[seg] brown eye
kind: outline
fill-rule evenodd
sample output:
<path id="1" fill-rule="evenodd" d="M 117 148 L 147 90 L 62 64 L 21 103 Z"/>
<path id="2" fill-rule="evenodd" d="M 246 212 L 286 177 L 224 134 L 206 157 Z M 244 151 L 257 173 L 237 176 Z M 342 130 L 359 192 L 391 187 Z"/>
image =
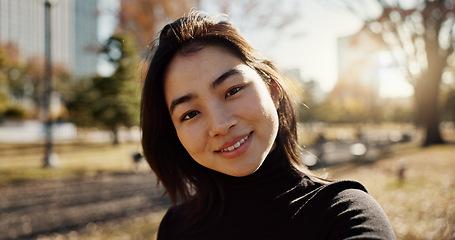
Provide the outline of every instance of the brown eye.
<path id="1" fill-rule="evenodd" d="M 197 111 L 191 111 L 183 115 L 183 118 L 182 116 L 181 121 L 184 121 L 189 120 L 193 118 L 199 114 L 199 112 Z"/>
<path id="2" fill-rule="evenodd" d="M 229 90 L 226 94 L 225 98 L 227 98 L 238 93 L 243 87 L 239 86 L 235 87 L 234 87 Z"/>

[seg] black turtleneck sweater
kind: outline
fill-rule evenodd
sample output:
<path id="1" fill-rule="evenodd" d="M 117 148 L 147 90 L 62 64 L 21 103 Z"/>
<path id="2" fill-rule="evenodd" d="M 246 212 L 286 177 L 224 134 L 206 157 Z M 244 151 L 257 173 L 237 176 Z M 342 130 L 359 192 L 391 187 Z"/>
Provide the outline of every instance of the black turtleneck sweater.
<path id="1" fill-rule="evenodd" d="M 231 240 L 243 239 L 247 240 L 290 239 L 395 239 L 392 228 L 383 210 L 360 183 L 352 181 L 340 181 L 329 183 L 322 183 L 301 175 L 285 161 L 275 157 L 269 156 L 255 173 L 244 177 L 234 177 L 216 172 L 215 176 L 221 182 L 224 192 L 224 207 L 221 215 L 200 219 L 197 227 L 188 228 L 189 223 L 184 220 L 184 209 L 182 205 L 170 208 L 161 222 L 158 234 L 158 240 L 218 240 L 222 239 Z"/>

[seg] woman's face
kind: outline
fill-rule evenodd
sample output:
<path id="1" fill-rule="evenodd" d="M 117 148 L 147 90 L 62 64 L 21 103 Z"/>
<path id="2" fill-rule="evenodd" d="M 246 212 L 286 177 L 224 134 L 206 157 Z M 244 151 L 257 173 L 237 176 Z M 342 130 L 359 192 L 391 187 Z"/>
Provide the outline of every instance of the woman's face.
<path id="1" fill-rule="evenodd" d="M 273 100 L 268 87 L 257 73 L 229 51 L 219 46 L 207 46 L 202 49 L 184 56 L 179 54 L 175 56 L 168 67 L 164 83 L 165 98 L 175 129 L 182 144 L 195 161 L 208 168 L 228 175 L 240 177 L 248 175 L 256 171 L 269 153 L 274 143 L 278 130 L 278 117 L 276 109 L 277 102 Z M 277 89 L 272 89 L 273 93 L 277 93 Z"/>

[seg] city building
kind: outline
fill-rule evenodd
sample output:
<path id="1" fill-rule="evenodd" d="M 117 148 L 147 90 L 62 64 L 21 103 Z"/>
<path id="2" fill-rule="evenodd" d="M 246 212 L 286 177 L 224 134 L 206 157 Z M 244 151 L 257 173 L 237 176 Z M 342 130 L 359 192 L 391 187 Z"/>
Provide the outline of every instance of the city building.
<path id="1" fill-rule="evenodd" d="M 63 66 L 77 77 L 85 76 L 95 74 L 97 70 L 98 55 L 96 51 L 99 42 L 97 38 L 97 0 L 48 0 L 52 3 L 51 12 L 51 44 L 52 60 L 53 64 Z M 44 58 L 45 31 L 44 27 L 45 11 L 45 0 L 0 0 L 0 42 L 4 43 L 12 43 L 20 50 L 20 60 L 25 61 L 33 57 Z"/>

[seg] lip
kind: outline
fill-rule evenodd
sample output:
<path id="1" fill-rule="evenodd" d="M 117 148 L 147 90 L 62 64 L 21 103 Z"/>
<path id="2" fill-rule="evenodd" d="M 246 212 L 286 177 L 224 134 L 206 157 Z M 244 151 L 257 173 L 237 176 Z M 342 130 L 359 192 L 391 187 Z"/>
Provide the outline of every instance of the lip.
<path id="1" fill-rule="evenodd" d="M 236 138 L 231 141 L 228 142 L 223 145 L 219 149 L 214 152 L 225 157 L 234 157 L 239 155 L 245 151 L 250 144 L 252 139 L 253 132 L 251 132 L 247 134 Z M 247 137 L 248 137 L 239 147 L 231 151 L 223 151 L 221 150 L 226 149 L 234 145 L 242 139 L 246 138 Z"/>

